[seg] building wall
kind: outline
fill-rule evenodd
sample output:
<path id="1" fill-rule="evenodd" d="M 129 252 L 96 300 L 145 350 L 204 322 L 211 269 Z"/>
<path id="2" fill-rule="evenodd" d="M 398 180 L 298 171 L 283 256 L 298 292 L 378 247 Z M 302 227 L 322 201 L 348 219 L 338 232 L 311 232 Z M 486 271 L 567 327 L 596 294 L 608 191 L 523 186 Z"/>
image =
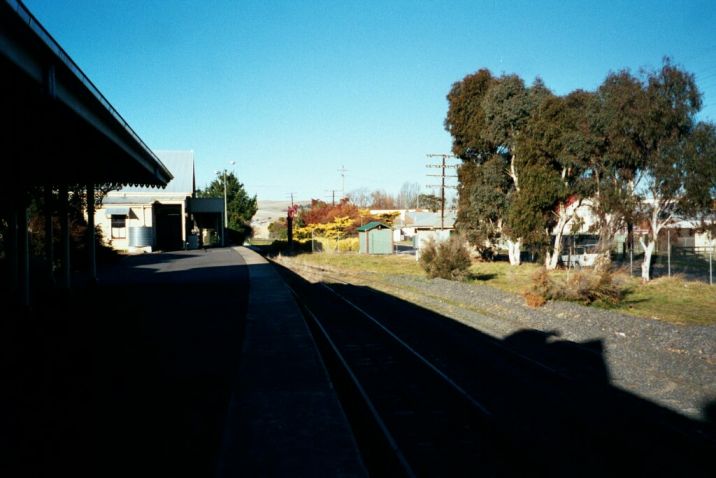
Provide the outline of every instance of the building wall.
<path id="1" fill-rule="evenodd" d="M 116 250 L 128 252 L 151 252 L 154 246 L 135 248 L 129 248 L 129 229 L 136 227 L 150 227 L 154 228 L 155 222 L 153 204 L 105 204 L 102 208 L 98 208 L 95 212 L 95 224 L 100 227 L 104 243 Z M 114 209 L 121 207 L 125 207 L 129 208 L 129 213 L 126 219 L 124 231 L 124 238 L 113 238 L 111 228 L 111 217 L 107 216 L 107 209 Z M 163 201 L 162 205 L 180 205 L 182 225 L 181 231 L 182 237 L 182 243 L 186 243 L 187 238 L 186 233 L 186 205 L 185 201 Z M 156 231 L 154 231 L 153 238 L 153 245 L 156 238 Z"/>
<path id="2" fill-rule="evenodd" d="M 393 234 L 391 229 L 371 229 L 373 230 L 359 232 L 359 252 L 373 254 L 393 254 Z"/>

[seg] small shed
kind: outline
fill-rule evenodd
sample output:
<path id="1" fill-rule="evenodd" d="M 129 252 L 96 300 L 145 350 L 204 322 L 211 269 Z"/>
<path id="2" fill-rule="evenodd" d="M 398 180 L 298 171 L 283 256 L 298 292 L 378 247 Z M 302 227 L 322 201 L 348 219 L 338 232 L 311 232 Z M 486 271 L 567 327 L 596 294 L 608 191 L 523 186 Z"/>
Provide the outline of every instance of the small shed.
<path id="1" fill-rule="evenodd" d="M 392 229 L 387 225 L 380 222 L 374 221 L 357 228 L 359 235 L 359 253 L 378 254 L 393 254 L 393 238 Z"/>

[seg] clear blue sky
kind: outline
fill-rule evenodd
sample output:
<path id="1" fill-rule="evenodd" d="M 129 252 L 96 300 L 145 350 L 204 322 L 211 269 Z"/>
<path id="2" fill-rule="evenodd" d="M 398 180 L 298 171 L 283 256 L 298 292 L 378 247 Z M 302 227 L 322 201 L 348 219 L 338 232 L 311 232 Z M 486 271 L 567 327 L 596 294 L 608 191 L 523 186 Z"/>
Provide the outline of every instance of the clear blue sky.
<path id="1" fill-rule="evenodd" d="M 448 1 L 313 1 L 45 0 L 25 0 L 30 9 L 152 149 L 192 149 L 196 153 L 198 186 L 205 186 L 219 169 L 233 169 L 248 191 L 262 199 L 284 200 L 293 191 L 298 199 L 325 198 L 343 186 L 338 169 L 345 165 L 345 191 L 363 187 L 396 193 L 405 181 L 429 184 L 426 153 L 450 152 L 451 140 L 442 125 L 448 107 L 445 97 L 453 83 L 484 66 L 498 73 L 517 73 L 530 83 L 538 74 L 555 93 L 595 88 L 611 69 L 657 67 L 665 54 L 695 75 L 706 105 L 700 118 L 716 121 L 716 3 L 712 1 Z"/>

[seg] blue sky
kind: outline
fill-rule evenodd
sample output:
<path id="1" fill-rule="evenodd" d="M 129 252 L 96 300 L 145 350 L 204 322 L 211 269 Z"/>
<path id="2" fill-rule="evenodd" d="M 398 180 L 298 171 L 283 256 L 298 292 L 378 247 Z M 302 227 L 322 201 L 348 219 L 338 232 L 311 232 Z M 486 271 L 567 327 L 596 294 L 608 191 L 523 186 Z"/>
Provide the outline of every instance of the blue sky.
<path id="1" fill-rule="evenodd" d="M 338 169 L 345 166 L 345 192 L 362 187 L 396 193 L 405 181 L 429 185 L 426 153 L 450 152 L 451 139 L 442 126 L 448 106 L 445 97 L 454 82 L 485 66 L 495 73 L 517 73 L 530 83 L 538 75 L 556 93 L 595 88 L 611 69 L 658 67 L 664 54 L 695 75 L 706 104 L 700 118 L 716 121 L 716 1 L 449 1 L 317 1 L 25 0 L 29 8 L 152 149 L 194 149 L 197 165 L 197 184 L 204 187 L 220 169 L 234 170 L 249 192 L 262 199 L 285 200 L 292 191 L 297 199 L 326 198 L 343 187 Z"/>

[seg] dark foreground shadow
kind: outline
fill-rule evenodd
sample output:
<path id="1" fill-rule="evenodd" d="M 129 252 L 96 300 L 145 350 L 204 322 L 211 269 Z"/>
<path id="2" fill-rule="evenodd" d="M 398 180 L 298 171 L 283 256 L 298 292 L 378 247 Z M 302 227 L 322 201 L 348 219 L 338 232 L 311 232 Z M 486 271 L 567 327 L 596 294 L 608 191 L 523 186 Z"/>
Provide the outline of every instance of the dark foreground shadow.
<path id="1" fill-rule="evenodd" d="M 525 329 L 499 340 L 453 320 L 369 287 L 331 283 L 332 288 L 375 317 L 458 383 L 494 415 L 496 426 L 506 441 L 498 476 L 552 476 L 566 477 L 589 476 L 669 476 L 712 476 L 716 468 L 716 435 L 713 424 L 715 403 L 705 404 L 704 421 L 691 419 L 612 385 L 605 360 L 603 343 L 597 340 L 579 343 L 561 339 L 556 333 Z M 322 284 L 312 284 L 286 270 L 281 270 L 283 274 L 302 295 L 313 300 L 313 307 L 321 307 L 327 292 Z M 468 457 L 463 464 L 444 463 L 451 476 L 480 476 Z M 359 446 L 369 448 L 376 438 L 368 433 Z M 361 428 L 364 416 L 354 420 L 354 427 Z"/>
<path id="2" fill-rule="evenodd" d="M 30 312 L 3 311 L 0 348 L 3 383 L 0 407 L 0 476 L 13 477 L 36 476 L 181 476 L 212 477 L 241 348 L 248 290 L 247 267 L 236 263 L 225 265 L 210 263 L 206 267 L 184 266 L 191 254 L 155 254 L 136 258 L 100 273 L 100 285 L 66 294 L 48 291 Z M 173 261 L 178 270 L 148 267 Z"/>
<path id="3" fill-rule="evenodd" d="M 29 314 L 3 310 L 0 334 L 0 476 L 170 476 L 213 477 L 241 348 L 248 293 L 247 266 L 215 262 L 199 268 L 190 265 L 191 254 L 177 253 L 176 262 L 160 257 L 142 259 L 128 268 L 107 270 L 97 288 L 81 290 L 70 296 L 51 294 Z M 706 422 L 692 420 L 611 385 L 600 342 L 574 343 L 545 332 L 522 330 L 501 341 L 447 318 L 371 288 L 337 285 L 338 291 L 377 316 L 389 316 L 391 328 L 475 396 L 494 414 L 497 426 L 506 438 L 506 455 L 510 461 L 502 476 L 713 476 L 716 453 L 713 426 L 716 402 L 705 405 Z M 308 295 L 326 296 L 323 288 L 292 276 L 291 281 Z M 479 475 L 468 463 L 458 468 L 467 476 Z M 520 355 L 505 359 L 504 347 Z M 306 436 L 319 432 L 307 425 Z M 157 267 L 171 262 L 176 268 Z"/>

